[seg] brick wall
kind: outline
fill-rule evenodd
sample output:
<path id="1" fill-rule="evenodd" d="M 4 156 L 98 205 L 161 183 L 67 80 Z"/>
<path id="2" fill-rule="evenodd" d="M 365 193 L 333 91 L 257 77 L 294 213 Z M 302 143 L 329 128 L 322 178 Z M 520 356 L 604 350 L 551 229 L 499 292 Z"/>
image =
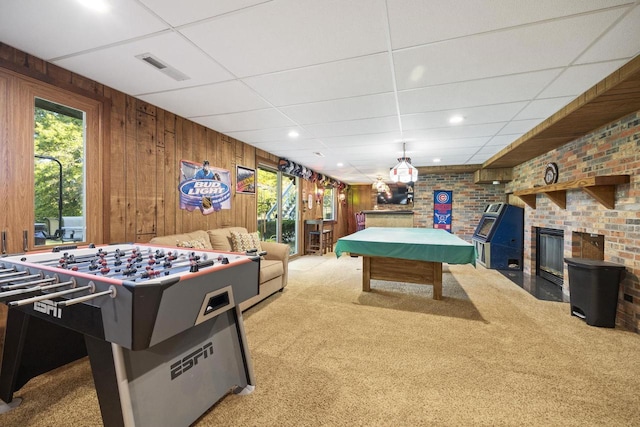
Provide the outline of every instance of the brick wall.
<path id="1" fill-rule="evenodd" d="M 536 158 L 515 167 L 513 171 L 514 180 L 507 185 L 508 192 L 544 185 L 543 173 L 548 163 L 555 162 L 559 169 L 558 183 L 586 177 L 601 175 L 626 174 L 631 176 L 631 184 L 617 185 L 615 209 L 607 209 L 581 190 L 568 190 L 566 194 L 566 209 L 561 209 L 543 195 L 537 195 L 536 209 L 525 208 L 524 272 L 535 274 L 535 231 L 538 226 L 564 230 L 564 257 L 577 256 L 573 253 L 575 233 L 586 233 L 604 236 L 604 260 L 625 265 L 627 271 L 620 290 L 616 325 L 636 332 L 640 330 L 640 177 L 636 176 L 640 168 L 640 111 L 596 130 L 592 133 Z M 569 294 L 568 269 L 564 265 L 564 294 Z"/>
<path id="2" fill-rule="evenodd" d="M 452 190 L 452 232 L 461 238 L 471 243 L 473 234 L 487 204 L 507 201 L 505 194 L 505 184 L 496 185 L 488 184 L 475 184 L 473 173 L 461 173 L 457 174 L 435 175 L 419 175 L 414 191 L 414 227 L 433 228 L 434 190 Z"/>

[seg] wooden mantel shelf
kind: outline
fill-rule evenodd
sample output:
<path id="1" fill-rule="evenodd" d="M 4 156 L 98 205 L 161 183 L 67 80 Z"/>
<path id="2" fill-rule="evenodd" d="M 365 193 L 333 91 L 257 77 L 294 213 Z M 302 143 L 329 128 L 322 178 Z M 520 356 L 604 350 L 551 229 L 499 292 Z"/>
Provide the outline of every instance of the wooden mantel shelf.
<path id="1" fill-rule="evenodd" d="M 544 194 L 554 203 L 562 209 L 566 209 L 566 190 L 579 189 L 587 193 L 604 206 L 609 209 L 613 209 L 615 204 L 615 186 L 621 184 L 625 184 L 630 182 L 630 175 L 609 175 L 607 176 L 597 176 L 559 183 L 528 189 L 516 191 L 514 195 L 520 198 L 529 206 L 534 209 L 536 208 L 536 194 Z"/>

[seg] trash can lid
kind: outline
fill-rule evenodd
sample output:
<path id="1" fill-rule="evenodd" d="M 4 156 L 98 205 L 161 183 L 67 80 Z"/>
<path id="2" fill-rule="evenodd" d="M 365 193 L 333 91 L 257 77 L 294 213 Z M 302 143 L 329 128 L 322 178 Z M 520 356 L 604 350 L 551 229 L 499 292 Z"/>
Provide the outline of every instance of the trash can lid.
<path id="1" fill-rule="evenodd" d="M 609 262 L 600 260 L 581 258 L 565 258 L 564 261 L 570 266 L 576 266 L 588 269 L 625 269 L 624 265 Z"/>

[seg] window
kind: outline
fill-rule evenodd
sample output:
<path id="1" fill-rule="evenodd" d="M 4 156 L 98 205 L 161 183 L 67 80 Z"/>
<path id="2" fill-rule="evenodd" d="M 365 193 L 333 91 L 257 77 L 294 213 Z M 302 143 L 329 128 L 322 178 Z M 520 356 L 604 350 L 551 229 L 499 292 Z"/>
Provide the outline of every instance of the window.
<path id="1" fill-rule="evenodd" d="M 297 253 L 298 204 L 297 191 L 298 178 L 260 164 L 257 171 L 257 209 L 258 229 L 262 240 L 279 242 L 289 244 L 291 256 Z"/>
<path id="2" fill-rule="evenodd" d="M 323 220 L 335 220 L 335 206 L 334 187 L 329 187 L 324 189 L 323 198 Z"/>
<path id="3" fill-rule="evenodd" d="M 35 245 L 58 244 L 62 242 L 77 242 L 85 240 L 85 157 L 85 112 L 36 97 L 34 119 L 34 167 Z"/>

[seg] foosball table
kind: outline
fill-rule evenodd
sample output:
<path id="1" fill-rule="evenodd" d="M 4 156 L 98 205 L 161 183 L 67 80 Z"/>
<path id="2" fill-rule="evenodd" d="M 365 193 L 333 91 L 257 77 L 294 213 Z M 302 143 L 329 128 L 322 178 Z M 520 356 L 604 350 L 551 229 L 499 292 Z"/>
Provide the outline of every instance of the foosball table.
<path id="1" fill-rule="evenodd" d="M 124 244 L 95 247 L 59 247 L 54 250 L 0 258 L 0 300 L 9 306 L 0 380 L 0 398 L 7 406 L 13 401 L 15 392 L 34 377 L 88 355 L 104 424 L 108 426 L 188 426 L 230 391 L 247 394 L 253 390 L 255 382 L 239 304 L 258 294 L 260 257 L 252 254 L 222 253 L 207 250 Z"/>

